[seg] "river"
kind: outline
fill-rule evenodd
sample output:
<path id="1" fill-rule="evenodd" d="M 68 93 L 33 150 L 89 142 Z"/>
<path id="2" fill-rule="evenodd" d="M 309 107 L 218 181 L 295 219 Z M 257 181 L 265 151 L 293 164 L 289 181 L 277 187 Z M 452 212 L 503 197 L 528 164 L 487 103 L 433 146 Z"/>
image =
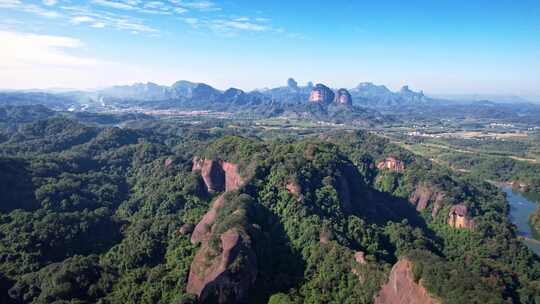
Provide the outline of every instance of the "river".
<path id="1" fill-rule="evenodd" d="M 536 209 L 537 205 L 536 203 L 528 199 L 520 193 L 505 185 L 502 189 L 507 195 L 507 199 L 510 205 L 510 219 L 517 227 L 519 236 L 521 237 L 524 244 L 537 254 L 540 255 L 540 241 L 533 239 L 533 233 L 529 221 L 529 215 Z"/>

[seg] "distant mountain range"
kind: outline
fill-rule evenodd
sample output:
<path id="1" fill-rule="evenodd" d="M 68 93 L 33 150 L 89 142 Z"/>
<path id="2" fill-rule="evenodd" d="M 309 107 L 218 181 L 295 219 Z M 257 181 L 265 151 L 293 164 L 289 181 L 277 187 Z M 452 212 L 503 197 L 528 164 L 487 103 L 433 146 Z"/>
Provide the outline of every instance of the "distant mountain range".
<path id="1" fill-rule="evenodd" d="M 487 100 L 498 103 L 540 103 L 540 96 L 527 96 L 525 97 L 513 95 L 506 95 L 484 94 L 441 94 L 433 96 L 436 98 L 455 101 L 466 102 L 484 101 Z"/>
<path id="2" fill-rule="evenodd" d="M 230 88 L 224 91 L 216 89 L 206 83 L 196 83 L 183 80 L 177 82 L 170 86 L 165 86 L 154 83 L 138 83 L 131 85 L 114 86 L 90 91 L 8 91 L 0 92 L 0 105 L 14 105 L 43 104 L 55 109 L 86 110 L 104 108 L 112 105 L 125 107 L 136 106 L 147 108 L 176 108 L 181 107 L 225 110 L 231 107 L 268 105 L 273 107 L 282 106 L 286 107 L 319 103 L 324 106 L 332 104 L 343 106 L 358 106 L 376 108 L 381 107 L 408 106 L 433 101 L 421 92 L 414 92 L 406 85 L 398 92 L 393 92 L 384 86 L 378 86 L 371 83 L 362 83 L 352 89 L 332 89 L 322 84 L 313 85 L 310 81 L 306 86 L 298 86 L 294 79 L 289 79 L 286 86 L 268 89 L 264 89 L 247 92 L 237 88 Z"/>
<path id="3" fill-rule="evenodd" d="M 439 97 L 428 97 L 421 91 L 413 91 L 407 85 L 395 92 L 382 85 L 364 82 L 351 89 L 339 88 L 331 88 L 323 84 L 314 84 L 310 82 L 304 86 L 299 86 L 295 80 L 290 78 L 285 86 L 262 89 L 246 92 L 237 88 L 230 88 L 223 91 L 204 83 L 198 83 L 182 80 L 170 86 L 165 86 L 152 83 L 138 83 L 131 85 L 116 86 L 88 91 L 36 91 L 8 91 L 0 92 L 0 106 L 27 105 L 40 104 L 56 110 L 67 111 L 108 112 L 112 111 L 135 112 L 158 110 L 208 110 L 229 112 L 240 115 L 247 114 L 251 117 L 266 117 L 281 116 L 307 118 L 319 121 L 348 122 L 359 124 L 394 120 L 390 116 L 405 119 L 413 117 L 442 117 L 451 113 L 456 117 L 475 115 L 482 113 L 483 117 L 505 117 L 513 113 L 521 113 L 518 118 L 531 113 L 537 113 L 537 106 L 522 99 L 505 99 L 511 103 L 496 102 L 486 99 L 471 101 L 465 97 L 452 100 Z"/>
<path id="4" fill-rule="evenodd" d="M 369 106 L 382 106 L 384 107 L 406 105 L 412 105 L 434 101 L 434 100 L 425 96 L 423 91 L 417 92 L 412 91 L 408 86 L 404 86 L 397 92 L 393 92 L 383 85 L 376 85 L 369 82 L 365 82 L 350 90 L 353 98 L 358 104 Z"/>
<path id="5" fill-rule="evenodd" d="M 164 86 L 153 83 L 140 83 L 124 86 L 115 86 L 92 92 L 101 98 L 137 101 L 157 101 L 174 100 L 188 102 L 251 104 L 270 103 L 293 104 L 300 104 L 308 102 L 312 91 L 323 84 L 314 85 L 310 83 L 305 86 L 298 86 L 294 80 L 290 79 L 287 86 L 245 92 L 236 88 L 221 91 L 203 83 L 195 83 L 183 80 L 175 83 L 171 86 Z M 393 106 L 407 104 L 415 104 L 427 102 L 432 100 L 424 95 L 422 91 L 414 92 L 406 85 L 399 92 L 393 92 L 384 86 L 378 86 L 371 83 L 361 83 L 351 90 L 339 89 L 352 97 L 352 104 L 370 106 Z"/>

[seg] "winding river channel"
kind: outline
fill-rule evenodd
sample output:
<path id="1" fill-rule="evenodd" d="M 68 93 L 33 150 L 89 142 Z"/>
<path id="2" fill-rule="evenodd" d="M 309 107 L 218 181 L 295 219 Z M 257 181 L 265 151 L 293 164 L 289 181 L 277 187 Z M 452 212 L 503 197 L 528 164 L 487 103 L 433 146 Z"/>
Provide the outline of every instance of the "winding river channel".
<path id="1" fill-rule="evenodd" d="M 533 251 L 540 256 L 540 241 L 533 238 L 533 233 L 529 223 L 529 215 L 534 211 L 538 204 L 530 200 L 518 192 L 513 190 L 510 186 L 505 186 L 501 189 L 507 194 L 507 199 L 510 205 L 510 220 L 517 226 L 518 234 L 522 239 L 523 242 Z"/>

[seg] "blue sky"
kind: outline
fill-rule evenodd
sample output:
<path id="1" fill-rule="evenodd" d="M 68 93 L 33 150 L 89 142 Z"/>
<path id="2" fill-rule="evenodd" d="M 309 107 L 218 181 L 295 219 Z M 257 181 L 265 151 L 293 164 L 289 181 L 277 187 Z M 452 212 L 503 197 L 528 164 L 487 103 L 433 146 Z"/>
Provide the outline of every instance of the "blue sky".
<path id="1" fill-rule="evenodd" d="M 0 0 L 0 88 L 33 88 L 64 87 L 83 88 L 151 81 L 168 85 L 179 79 L 205 82 L 222 89 L 232 86 L 247 89 L 284 85 L 286 77 L 294 77 L 300 84 L 309 81 L 322 82 L 334 87 L 353 87 L 360 82 L 369 81 L 396 89 L 406 84 L 433 94 L 512 94 L 526 96 L 540 96 L 540 0 L 485 0 L 333 1 L 250 1 L 164 0 L 152 1 L 130 0 L 97 0 L 85 1 L 63 0 L 28 1 L 18 0 Z"/>

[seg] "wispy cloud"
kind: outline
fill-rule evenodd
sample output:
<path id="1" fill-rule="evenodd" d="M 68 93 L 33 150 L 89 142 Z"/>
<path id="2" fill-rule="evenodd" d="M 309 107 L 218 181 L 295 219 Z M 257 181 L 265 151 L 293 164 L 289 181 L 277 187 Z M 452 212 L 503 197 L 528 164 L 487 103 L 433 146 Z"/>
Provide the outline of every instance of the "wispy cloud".
<path id="1" fill-rule="evenodd" d="M 0 0 L 0 8 L 14 8 L 20 5 L 22 5 L 22 2 L 18 0 Z"/>
<path id="2" fill-rule="evenodd" d="M 74 24 L 90 23 L 94 23 L 96 21 L 94 18 L 87 16 L 75 16 L 77 17 L 72 17 L 70 20 L 71 23 Z"/>
<path id="3" fill-rule="evenodd" d="M 47 9 L 35 4 L 28 4 L 18 0 L 0 0 L 0 8 L 13 9 L 22 11 L 27 13 L 31 13 L 42 17 L 53 18 L 57 18 L 61 16 L 59 12 L 52 10 Z"/>
<path id="4" fill-rule="evenodd" d="M 192 2 L 185 3 L 180 1 L 150 1 L 128 0 L 92 0 L 91 3 L 101 6 L 118 10 L 133 11 L 141 13 L 171 15 L 182 14 L 190 10 L 188 8 L 198 8 L 200 9 L 214 7 L 213 3 L 209 2 L 193 6 Z"/>
<path id="5" fill-rule="evenodd" d="M 188 8 L 200 10 L 205 11 L 217 11 L 222 9 L 213 2 L 209 1 L 173 1 L 171 2 L 176 2 L 180 5 L 184 6 Z"/>
<path id="6" fill-rule="evenodd" d="M 208 30 L 216 34 L 231 36 L 238 35 L 242 33 L 260 33 L 264 32 L 275 33 L 280 33 L 284 30 L 273 27 L 269 18 L 254 18 L 245 16 L 237 17 L 228 17 L 221 16 L 214 18 L 198 18 L 188 17 L 180 19 L 189 26 L 195 29 Z"/>
<path id="7" fill-rule="evenodd" d="M 145 34 L 151 36 L 160 36 L 160 29 L 151 25 L 149 20 L 153 19 L 149 15 L 161 15 L 179 18 L 188 26 L 194 29 L 209 31 L 218 35 L 233 36 L 245 33 L 284 33 L 284 30 L 273 26 L 271 20 L 262 16 L 235 16 L 222 13 L 222 8 L 214 2 L 209 0 L 152 0 L 148 1 L 138 0 L 93 0 L 85 1 L 63 0 L 41 0 L 29 5 L 26 1 L 18 0 L 0 0 L 0 8 L 12 9 L 79 26 L 85 26 L 98 29 L 106 28 Z"/>
<path id="8" fill-rule="evenodd" d="M 103 28 L 108 27 L 122 30 L 126 30 L 131 32 L 144 33 L 155 35 L 159 33 L 159 30 L 145 24 L 144 20 L 124 14 L 120 14 L 104 11 L 98 11 L 87 7 L 73 6 L 62 6 L 61 8 L 66 14 L 70 16 L 70 23 L 80 25 L 85 24 L 95 28 Z"/>

